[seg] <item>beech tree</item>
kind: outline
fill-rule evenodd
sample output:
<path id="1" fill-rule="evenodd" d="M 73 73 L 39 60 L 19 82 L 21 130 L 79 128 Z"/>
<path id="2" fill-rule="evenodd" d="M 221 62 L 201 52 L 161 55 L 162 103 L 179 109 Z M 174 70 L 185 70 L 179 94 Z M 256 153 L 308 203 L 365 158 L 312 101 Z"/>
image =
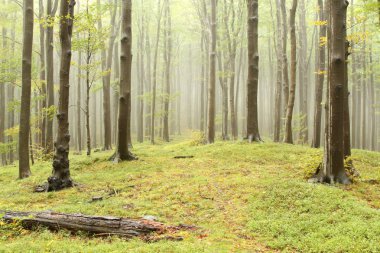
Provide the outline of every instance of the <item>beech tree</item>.
<path id="1" fill-rule="evenodd" d="M 70 73 L 71 61 L 72 53 L 71 44 L 74 14 L 75 0 L 61 0 L 60 5 L 60 29 L 61 53 L 60 69 L 59 98 L 58 115 L 57 113 L 58 125 L 57 138 L 55 144 L 55 153 L 53 161 L 53 170 L 52 175 L 48 179 L 47 191 L 55 191 L 74 186 L 70 175 L 69 154 L 70 145 L 69 120 Z"/>
<path id="2" fill-rule="evenodd" d="M 118 137 L 117 150 L 115 158 L 117 160 L 125 161 L 126 160 L 133 160 L 134 158 L 129 151 L 128 146 L 128 130 L 130 127 L 130 121 L 128 120 L 130 112 L 129 108 L 131 97 L 131 93 L 130 86 L 131 88 L 132 54 L 131 50 L 132 46 L 132 0 L 122 0 L 121 35 L 121 40 L 120 69 L 124 71 L 120 71 L 120 91 L 119 106 L 118 129 Z"/>
<path id="3" fill-rule="evenodd" d="M 347 184 L 351 181 L 346 174 L 344 162 L 344 121 L 345 115 L 344 111 L 345 105 L 345 97 L 347 94 L 345 90 L 346 76 L 346 54 L 347 50 L 346 43 L 346 17 L 348 1 L 344 0 L 330 0 L 329 17 L 328 21 L 329 31 L 328 45 L 329 55 L 328 93 L 327 94 L 327 123 L 325 131 L 326 140 L 325 145 L 323 162 L 316 174 L 312 180 L 317 182 L 338 183 Z"/>
<path id="4" fill-rule="evenodd" d="M 292 122 L 293 118 L 293 113 L 296 91 L 296 83 L 297 79 L 296 75 L 297 67 L 297 44 L 296 35 L 295 18 L 298 0 L 293 0 L 292 7 L 290 13 L 290 22 L 291 42 L 291 76 L 288 100 L 286 114 L 285 129 L 285 133 L 284 142 L 287 143 L 293 144 Z"/>
<path id="5" fill-rule="evenodd" d="M 21 103 L 20 120 L 19 143 L 19 178 L 21 179 L 29 177 L 31 175 L 29 159 L 29 148 L 30 125 L 31 103 L 32 60 L 33 41 L 34 21 L 34 5 L 33 1 L 24 0 L 23 7 L 24 14 L 23 41 L 22 66 L 22 88 Z"/>
<path id="6" fill-rule="evenodd" d="M 214 143 L 215 139 L 215 97 L 216 75 L 216 31 L 217 27 L 216 20 L 216 4 L 217 6 L 216 0 L 211 0 L 211 36 L 210 59 L 210 81 L 209 86 L 208 109 L 208 126 L 207 137 L 208 143 Z"/>
<path id="7" fill-rule="evenodd" d="M 258 37 L 258 0 L 247 0 L 248 18 L 248 70 L 247 93 L 247 137 L 250 142 L 256 141 L 260 142 L 261 138 L 259 133 L 258 118 L 258 91 L 259 69 Z"/>

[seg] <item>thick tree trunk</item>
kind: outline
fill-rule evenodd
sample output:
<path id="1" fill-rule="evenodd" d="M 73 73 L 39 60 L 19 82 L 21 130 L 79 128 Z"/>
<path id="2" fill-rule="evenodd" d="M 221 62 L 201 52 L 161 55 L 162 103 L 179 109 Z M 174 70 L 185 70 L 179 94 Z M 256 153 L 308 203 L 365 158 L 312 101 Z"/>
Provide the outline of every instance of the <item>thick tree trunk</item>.
<path id="1" fill-rule="evenodd" d="M 346 0 L 330 0 L 330 18 L 328 22 L 330 28 L 328 41 L 329 55 L 329 72 L 327 124 L 326 131 L 326 140 L 324 154 L 324 160 L 322 166 L 315 176 L 311 181 L 331 183 L 341 183 L 345 184 L 350 183 L 350 179 L 346 175 L 344 163 L 344 124 L 345 90 L 346 74 L 345 76 L 346 66 L 345 62 L 346 56 L 346 15 L 348 3 Z"/>
<path id="2" fill-rule="evenodd" d="M 318 48 L 316 56 L 316 67 L 315 76 L 316 74 L 315 83 L 315 100 L 314 119 L 314 123 L 313 138 L 312 147 L 316 148 L 320 148 L 321 134 L 322 105 L 323 90 L 326 67 L 325 60 L 326 62 L 326 50 L 325 45 L 320 45 L 320 40 L 326 36 L 326 25 L 321 25 L 319 29 L 319 39 L 317 42 Z M 323 3 L 323 0 L 318 0 L 319 10 L 319 21 L 325 21 L 325 11 Z"/>
<path id="3" fill-rule="evenodd" d="M 60 34 L 61 48 L 60 77 L 59 104 L 57 117 L 58 121 L 58 132 L 55 144 L 55 151 L 52 176 L 48 178 L 48 184 L 47 191 L 55 191 L 74 186 L 70 176 L 69 157 L 70 140 L 69 125 L 69 102 L 70 80 L 70 70 L 72 53 L 71 48 L 71 40 L 72 36 L 74 12 L 75 0 L 61 0 L 60 9 Z"/>
<path id="4" fill-rule="evenodd" d="M 58 6 L 58 0 L 54 0 L 54 6 L 52 3 L 53 0 L 47 0 L 47 15 L 46 17 L 49 21 L 46 28 L 46 73 L 47 73 L 46 77 L 47 95 L 47 106 L 50 110 L 55 104 L 54 99 L 55 94 L 54 87 L 54 32 L 55 16 Z M 46 148 L 45 146 L 46 153 L 51 153 L 53 150 L 53 119 L 48 118 L 46 126 Z"/>
<path id="5" fill-rule="evenodd" d="M 105 236 L 114 235 L 126 238 L 139 237 L 145 237 L 153 233 L 164 233 L 169 227 L 161 223 L 144 219 L 134 219 L 105 216 L 91 216 L 80 214 L 67 214 L 48 211 L 49 212 L 6 212 L 2 219 L 9 222 L 21 221 L 21 225 L 26 229 L 34 229 L 39 226 L 45 227 L 55 231 L 58 230 L 65 229 L 74 232 L 87 232 L 94 235 L 100 235 Z"/>
<path id="6" fill-rule="evenodd" d="M 296 36 L 295 17 L 298 1 L 299 0 L 293 0 L 292 7 L 290 13 L 290 22 L 291 52 L 291 73 L 289 95 L 286 114 L 285 125 L 285 135 L 284 142 L 286 143 L 293 144 L 292 122 L 295 98 L 296 85 L 297 57 L 297 41 Z"/>
<path id="7" fill-rule="evenodd" d="M 132 0 L 123 0 L 122 5 L 121 42 L 120 69 L 124 71 L 120 71 L 120 90 L 119 107 L 118 130 L 118 146 L 116 155 L 115 159 L 124 161 L 133 159 L 133 157 L 129 151 L 128 142 L 128 130 L 130 127 L 130 120 L 131 81 L 132 55 L 131 49 L 132 47 Z"/>
<path id="8" fill-rule="evenodd" d="M 19 178 L 21 179 L 29 177 L 31 174 L 29 160 L 29 148 L 30 126 L 31 100 L 31 92 L 32 70 L 32 51 L 33 41 L 34 13 L 33 8 L 34 6 L 33 1 L 24 0 L 24 17 L 23 40 L 22 67 L 22 86 L 21 103 L 20 120 L 19 143 Z"/>
<path id="9" fill-rule="evenodd" d="M 248 16 L 248 69 L 247 92 L 247 137 L 250 142 L 257 141 L 261 141 L 258 124 L 258 92 L 259 70 L 258 38 L 258 0 L 247 0 Z"/>

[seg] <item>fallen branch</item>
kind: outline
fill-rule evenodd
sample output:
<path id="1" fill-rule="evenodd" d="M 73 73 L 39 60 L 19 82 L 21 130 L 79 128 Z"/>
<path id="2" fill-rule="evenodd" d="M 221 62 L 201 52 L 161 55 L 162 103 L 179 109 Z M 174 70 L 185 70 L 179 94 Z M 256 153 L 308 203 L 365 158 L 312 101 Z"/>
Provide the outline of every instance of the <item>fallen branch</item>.
<path id="1" fill-rule="evenodd" d="M 114 235 L 126 238 L 138 237 L 147 240 L 152 240 L 148 235 L 161 234 L 173 231 L 184 229 L 183 225 L 177 227 L 167 226 L 162 223 L 144 219 L 135 219 L 101 216 L 89 216 L 81 214 L 66 214 L 49 211 L 43 212 L 10 212 L 0 211 L 4 215 L 2 219 L 7 222 L 19 222 L 26 229 L 31 230 L 40 226 L 48 228 L 54 231 L 65 229 L 74 232 L 82 231 L 93 235 L 104 236 Z M 181 237 L 174 237 L 162 237 L 165 238 L 175 238 L 175 240 L 181 240 Z"/>
<path id="2" fill-rule="evenodd" d="M 189 159 L 194 158 L 194 156 L 175 156 L 174 159 Z"/>

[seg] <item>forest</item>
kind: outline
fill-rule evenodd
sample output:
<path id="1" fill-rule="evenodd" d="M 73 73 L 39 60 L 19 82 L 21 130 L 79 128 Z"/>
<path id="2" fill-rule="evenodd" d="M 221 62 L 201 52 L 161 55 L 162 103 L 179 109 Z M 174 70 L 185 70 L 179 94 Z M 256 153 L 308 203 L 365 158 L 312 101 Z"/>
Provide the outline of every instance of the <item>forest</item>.
<path id="1" fill-rule="evenodd" d="M 0 0 L 0 252 L 338 252 L 380 252 L 380 0 L 26 0 Z"/>

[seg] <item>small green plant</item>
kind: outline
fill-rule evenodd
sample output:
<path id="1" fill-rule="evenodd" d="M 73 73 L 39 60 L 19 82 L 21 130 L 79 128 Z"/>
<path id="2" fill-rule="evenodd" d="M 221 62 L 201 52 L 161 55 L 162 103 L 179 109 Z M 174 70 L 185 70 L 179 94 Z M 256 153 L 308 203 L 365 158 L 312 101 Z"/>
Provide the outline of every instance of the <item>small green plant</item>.
<path id="1" fill-rule="evenodd" d="M 193 131 L 191 136 L 191 140 L 190 145 L 192 146 L 196 146 L 205 145 L 207 143 L 205 133 L 200 131 Z"/>

